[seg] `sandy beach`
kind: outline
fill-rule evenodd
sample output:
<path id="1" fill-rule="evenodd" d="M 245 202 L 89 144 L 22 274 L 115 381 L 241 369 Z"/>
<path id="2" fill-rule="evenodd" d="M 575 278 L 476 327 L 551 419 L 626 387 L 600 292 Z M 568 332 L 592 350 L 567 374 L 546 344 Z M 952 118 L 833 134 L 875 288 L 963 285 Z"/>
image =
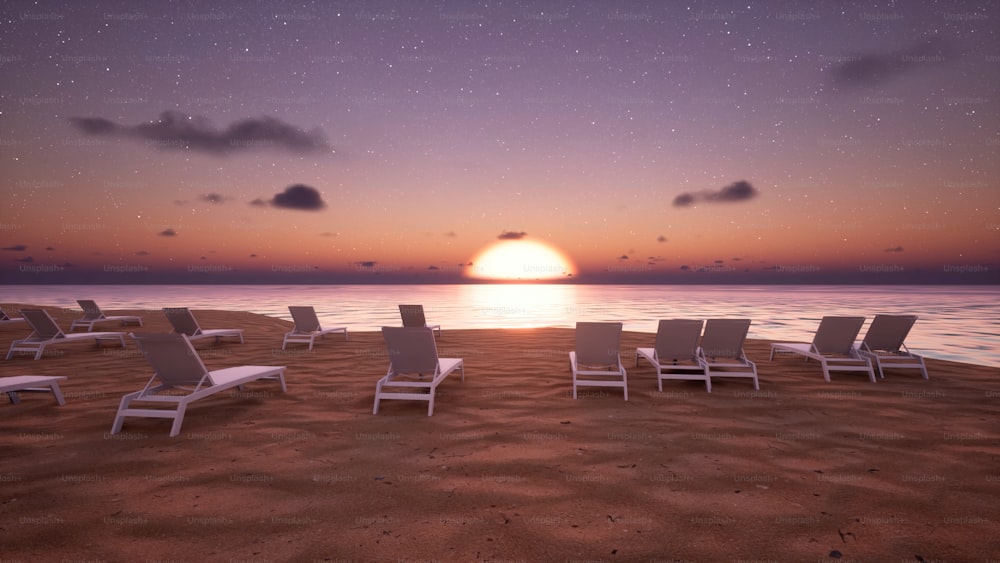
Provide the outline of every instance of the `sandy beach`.
<path id="1" fill-rule="evenodd" d="M 670 382 L 658 393 L 654 369 L 644 363 L 634 368 L 636 347 L 653 345 L 653 334 L 623 333 L 622 350 L 629 377 L 630 401 L 614 390 L 585 390 L 573 401 L 567 355 L 575 337 L 571 329 L 445 330 L 437 340 L 440 356 L 464 358 L 465 382 L 455 374 L 439 388 L 433 417 L 427 417 L 425 403 L 388 401 L 372 416 L 375 381 L 384 374 L 388 361 L 380 332 L 328 336 L 309 352 L 303 344 L 280 348 L 290 322 L 249 313 L 197 310 L 202 328 L 245 328 L 246 343 L 199 341 L 195 345 L 209 370 L 243 364 L 286 366 L 287 394 L 268 381 L 203 400 L 189 408 L 179 437 L 169 438 L 169 420 L 127 418 L 122 434 L 109 434 L 120 396 L 143 387 L 152 372 L 130 338 L 126 349 L 80 343 L 51 347 L 39 362 L 24 354 L 0 363 L 0 375 L 64 375 L 65 406 L 42 394 L 22 394 L 20 404 L 0 404 L 0 557 L 4 561 L 732 561 L 986 561 L 1000 558 L 1000 369 L 928 359 L 929 382 L 912 370 L 891 370 L 875 385 L 863 375 L 837 374 L 826 384 L 818 365 L 788 356 L 768 362 L 769 342 L 750 340 L 745 351 L 759 365 L 760 391 L 747 380 L 714 380 L 711 395 L 697 382 Z M 99 329 L 161 334 L 170 328 L 161 311 L 113 310 L 108 314 L 143 315 L 145 327 L 102 325 Z M 0 326 L 2 348 L 30 332 L 23 324 Z M 65 331 L 81 312 L 45 307 Z"/>

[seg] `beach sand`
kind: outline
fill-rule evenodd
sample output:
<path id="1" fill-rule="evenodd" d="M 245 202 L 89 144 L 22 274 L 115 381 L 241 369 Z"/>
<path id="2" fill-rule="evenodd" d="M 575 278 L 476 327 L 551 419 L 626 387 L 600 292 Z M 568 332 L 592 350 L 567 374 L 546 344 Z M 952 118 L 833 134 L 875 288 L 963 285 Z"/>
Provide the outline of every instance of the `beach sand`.
<path id="1" fill-rule="evenodd" d="M 646 364 L 633 368 L 635 347 L 652 345 L 653 334 L 623 333 L 622 351 L 629 374 L 630 401 L 623 401 L 621 391 L 589 389 L 573 401 L 567 353 L 574 346 L 572 329 L 445 330 L 437 340 L 440 356 L 464 358 L 466 381 L 454 374 L 439 388 L 434 417 L 427 417 L 425 402 L 383 401 L 379 415 L 372 415 L 375 382 L 388 366 L 381 333 L 330 335 L 308 352 L 303 344 L 280 350 L 288 322 L 249 313 L 199 310 L 195 313 L 203 328 L 245 328 L 246 344 L 202 340 L 195 345 L 209 369 L 245 364 L 287 365 L 287 394 L 273 382 L 259 382 L 197 402 L 188 410 L 180 436 L 169 439 L 169 420 L 127 418 L 122 434 L 109 434 L 120 396 L 143 387 L 152 372 L 131 339 L 126 350 L 81 343 L 52 347 L 39 362 L 23 355 L 0 363 L 0 375 L 65 375 L 66 406 L 57 406 L 50 395 L 24 393 L 20 404 L 0 404 L 0 557 L 5 561 L 429 561 L 983 561 L 1000 558 L 1000 369 L 929 359 L 929 382 L 913 371 L 891 371 L 876 385 L 863 375 L 837 374 L 826 384 L 818 365 L 788 356 L 769 362 L 766 341 L 748 341 L 747 354 L 759 364 L 760 392 L 747 380 L 714 380 L 711 395 L 698 382 L 671 382 L 658 393 L 654 370 Z M 113 311 L 144 316 L 145 327 L 125 330 L 146 333 L 169 331 L 161 311 Z M 0 326 L 0 346 L 28 334 L 25 325 Z M 65 330 L 80 312 L 46 307 Z"/>

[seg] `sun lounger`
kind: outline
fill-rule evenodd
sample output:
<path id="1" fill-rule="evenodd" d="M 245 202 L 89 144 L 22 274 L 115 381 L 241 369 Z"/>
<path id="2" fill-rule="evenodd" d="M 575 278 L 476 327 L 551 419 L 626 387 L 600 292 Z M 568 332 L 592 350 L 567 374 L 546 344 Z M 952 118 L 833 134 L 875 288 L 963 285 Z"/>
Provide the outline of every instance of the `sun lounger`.
<path id="1" fill-rule="evenodd" d="M 0 326 L 23 323 L 26 321 L 20 317 L 11 317 L 0 307 Z"/>
<path id="2" fill-rule="evenodd" d="M 104 314 L 94 300 L 77 300 L 84 312 L 84 317 L 74 320 L 71 324 L 70 330 L 71 332 L 78 327 L 86 327 L 88 331 L 92 331 L 96 324 L 104 322 L 119 322 L 124 326 L 130 323 L 136 323 L 142 327 L 142 318 L 139 316 L 108 316 Z"/>
<path id="3" fill-rule="evenodd" d="M 125 345 L 124 333 L 116 332 L 64 333 L 48 313 L 43 309 L 24 309 L 19 312 L 32 329 L 32 333 L 26 338 L 13 341 L 6 357 L 9 361 L 15 352 L 34 352 L 36 361 L 41 358 L 46 347 L 63 343 L 74 342 L 82 340 L 94 340 L 98 347 L 102 341 L 118 341 L 124 349 Z"/>
<path id="4" fill-rule="evenodd" d="M 261 380 L 274 380 L 279 382 L 283 393 L 287 390 L 284 375 L 285 366 L 268 366 L 246 365 L 210 371 L 206 368 L 185 334 L 159 334 L 134 336 L 142 354 L 153 367 L 154 373 L 143 389 L 126 395 L 122 397 L 111 431 L 112 435 L 121 432 L 125 417 L 167 418 L 173 420 L 170 432 L 171 438 L 179 434 L 187 408 L 196 401 L 235 387 L 241 389 L 243 385 Z M 136 401 L 169 406 L 173 408 L 132 408 L 132 403 Z"/>
<path id="5" fill-rule="evenodd" d="M 464 379 L 464 364 L 462 359 L 438 357 L 433 331 L 430 327 L 383 327 L 382 332 L 387 348 L 390 364 L 386 375 L 377 381 L 373 414 L 378 414 L 381 400 L 390 399 L 428 401 L 428 417 L 433 415 L 436 388 L 456 369 L 460 370 L 462 382 Z"/>
<path id="6" fill-rule="evenodd" d="M 864 317 L 849 317 L 827 316 L 822 318 L 811 343 L 792 343 L 784 342 L 771 344 L 770 360 L 774 360 L 775 354 L 786 353 L 804 356 L 807 361 L 811 359 L 820 363 L 825 381 L 830 382 L 830 371 L 861 372 L 867 373 L 871 382 L 876 383 L 874 368 L 870 359 L 861 355 L 855 347 L 855 341 L 864 322 Z"/>
<path id="7" fill-rule="evenodd" d="M 243 329 L 211 329 L 203 330 L 191 311 L 186 308 L 164 308 L 163 310 L 173 328 L 175 333 L 184 334 L 192 341 L 205 338 L 215 338 L 217 343 L 224 337 L 235 337 L 239 338 L 241 343 L 244 343 L 243 333 Z"/>
<path id="8" fill-rule="evenodd" d="M 635 364 L 638 368 L 640 358 L 644 359 L 657 369 L 658 390 L 663 391 L 663 380 L 689 380 L 704 381 L 707 391 L 711 393 L 711 381 L 698 359 L 697 348 L 703 325 L 702 320 L 676 319 L 659 320 L 654 348 L 637 348 Z"/>
<path id="9" fill-rule="evenodd" d="M 282 346 L 283 351 L 288 343 L 308 343 L 308 349 L 312 350 L 316 337 L 323 338 L 326 334 L 342 332 L 347 340 L 348 336 L 346 327 L 322 328 L 313 306 L 288 306 L 295 324 L 293 330 L 285 334 Z"/>
<path id="10" fill-rule="evenodd" d="M 890 315 L 880 314 L 875 316 L 858 348 L 860 354 L 871 359 L 875 365 L 880 378 L 884 378 L 884 368 L 891 368 L 915 369 L 920 370 L 923 379 L 930 379 L 923 357 L 909 351 L 905 345 L 904 341 L 918 318 L 914 315 Z"/>
<path id="11" fill-rule="evenodd" d="M 65 401 L 59 385 L 59 381 L 67 379 L 65 376 L 45 376 L 24 375 L 20 376 L 14 376 L 0 377 L 0 393 L 7 393 L 11 403 L 16 404 L 20 401 L 18 393 L 22 391 L 35 392 L 51 392 L 59 405 L 64 405 Z"/>
<path id="12" fill-rule="evenodd" d="M 751 319 L 707 319 L 699 351 L 699 360 L 708 377 L 727 378 L 752 378 L 755 390 L 759 390 L 759 382 L 755 364 L 746 357 L 742 348 L 751 323 Z"/>
<path id="13" fill-rule="evenodd" d="M 436 330 L 439 336 L 441 335 L 441 329 L 440 325 L 428 325 L 425 318 L 424 310 L 422 305 L 399 305 L 399 310 L 401 315 L 403 327 L 428 327 Z"/>
<path id="14" fill-rule="evenodd" d="M 623 323 L 613 322 L 576 322 L 575 349 L 569 353 L 573 382 L 573 398 L 577 399 L 579 387 L 611 387 L 623 389 L 624 399 L 628 401 L 627 373 L 620 360 L 620 339 Z"/>

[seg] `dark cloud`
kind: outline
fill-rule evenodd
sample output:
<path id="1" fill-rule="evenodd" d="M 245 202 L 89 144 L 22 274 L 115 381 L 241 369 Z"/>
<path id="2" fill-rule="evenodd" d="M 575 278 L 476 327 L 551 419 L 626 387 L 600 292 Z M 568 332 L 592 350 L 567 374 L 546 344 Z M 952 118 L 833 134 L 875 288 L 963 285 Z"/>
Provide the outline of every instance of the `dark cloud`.
<path id="1" fill-rule="evenodd" d="M 688 271 L 690 270 L 690 266 L 687 265 L 683 265 L 678 268 L 682 271 Z"/>
<path id="2" fill-rule="evenodd" d="M 140 251 L 135 252 L 135 256 L 148 256 L 149 254 L 149 252 L 144 250 L 140 250 Z"/>
<path id="3" fill-rule="evenodd" d="M 252 258 L 256 258 L 259 256 L 256 254 L 250 254 L 249 257 Z"/>
<path id="4" fill-rule="evenodd" d="M 177 232 L 173 229 L 172 228 L 168 228 L 158 233 L 159 236 L 170 237 L 172 237 L 177 236 Z"/>
<path id="5" fill-rule="evenodd" d="M 27 249 L 27 245 L 12 245 L 14 246 L 7 247 L 3 247 L 2 250 L 13 251 L 23 251 Z"/>
<path id="6" fill-rule="evenodd" d="M 628 260 L 630 256 L 622 254 L 624 255 L 619 256 L 618 259 L 619 260 Z"/>
<path id="7" fill-rule="evenodd" d="M 673 204 L 676 207 L 686 207 L 698 202 L 704 202 L 708 203 L 717 202 L 736 202 L 749 200 L 757 196 L 758 192 L 748 181 L 740 180 L 715 191 L 710 190 L 706 190 L 699 192 L 685 192 L 675 197 Z"/>
<path id="8" fill-rule="evenodd" d="M 251 201 L 249 205 L 261 207 L 265 207 L 268 205 L 266 201 L 260 198 L 258 198 Z"/>
<path id="9" fill-rule="evenodd" d="M 212 203 L 220 203 L 225 202 L 226 198 L 220 194 L 212 193 L 200 195 L 200 199 Z"/>
<path id="10" fill-rule="evenodd" d="M 656 238 L 657 242 L 662 243 L 666 242 L 668 241 L 667 237 L 661 235 Z"/>
<path id="11" fill-rule="evenodd" d="M 362 268 L 373 268 L 377 265 L 377 261 L 362 261 L 360 262 L 356 262 L 355 265 Z"/>
<path id="12" fill-rule="evenodd" d="M 49 246 L 44 248 L 46 249 L 44 250 L 49 251 L 54 251 L 56 250 L 55 247 Z"/>
<path id="13" fill-rule="evenodd" d="M 427 270 L 439 270 L 440 268 L 434 265 L 431 265 L 427 267 Z"/>
<path id="14" fill-rule="evenodd" d="M 501 240 L 518 240 L 524 238 L 528 233 L 521 231 L 523 232 L 503 231 L 497 238 Z"/>
<path id="15" fill-rule="evenodd" d="M 951 58 L 953 50 L 949 45 L 936 38 L 931 38 L 913 44 L 899 51 L 887 53 L 868 53 L 847 57 L 847 60 L 832 67 L 831 71 L 835 84 L 848 87 L 880 84 L 921 64 L 941 62 L 945 62 Z"/>
<path id="16" fill-rule="evenodd" d="M 902 246 L 896 246 L 896 247 L 884 249 L 884 252 L 893 253 L 899 252 L 903 252 L 904 250 Z"/>
<path id="17" fill-rule="evenodd" d="M 120 125 L 108 119 L 99 117 L 69 117 L 71 124 L 84 134 L 92 136 L 110 136 L 143 140 L 149 145 L 164 149 L 191 150 L 220 155 L 260 148 L 281 148 L 297 153 L 312 152 L 331 149 L 318 129 L 307 132 L 273 117 L 248 118 L 233 123 L 223 130 L 217 129 L 207 118 L 189 115 L 176 111 L 161 112 L 158 121 L 129 126 Z"/>
<path id="18" fill-rule="evenodd" d="M 306 210 L 310 211 L 323 209 L 326 205 L 322 200 L 321 195 L 315 188 L 301 184 L 297 184 L 287 188 L 282 192 L 275 195 L 271 201 L 272 206 L 289 209 Z"/>

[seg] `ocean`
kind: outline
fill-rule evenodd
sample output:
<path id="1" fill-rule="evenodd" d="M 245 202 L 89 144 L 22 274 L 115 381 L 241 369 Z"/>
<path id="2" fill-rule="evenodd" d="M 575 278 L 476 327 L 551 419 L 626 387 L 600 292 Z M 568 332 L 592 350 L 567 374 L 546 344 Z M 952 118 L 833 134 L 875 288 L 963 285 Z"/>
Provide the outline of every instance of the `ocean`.
<path id="1" fill-rule="evenodd" d="M 627 331 L 655 333 L 659 318 L 751 318 L 750 338 L 810 342 L 822 315 L 859 315 L 871 320 L 877 313 L 918 315 L 919 319 L 905 343 L 913 351 L 929 357 L 1000 367 L 1000 286 L 868 286 L 628 285 L 470 284 L 456 285 L 0 285 L 0 304 L 23 303 L 78 309 L 75 299 L 93 299 L 104 309 L 147 309 L 154 315 L 163 307 L 182 306 L 197 309 L 240 310 L 291 320 L 287 305 L 313 305 L 324 326 L 347 326 L 350 331 L 372 331 L 399 324 L 398 304 L 423 304 L 429 324 L 439 324 L 445 329 L 573 327 L 576 321 L 621 321 Z"/>

